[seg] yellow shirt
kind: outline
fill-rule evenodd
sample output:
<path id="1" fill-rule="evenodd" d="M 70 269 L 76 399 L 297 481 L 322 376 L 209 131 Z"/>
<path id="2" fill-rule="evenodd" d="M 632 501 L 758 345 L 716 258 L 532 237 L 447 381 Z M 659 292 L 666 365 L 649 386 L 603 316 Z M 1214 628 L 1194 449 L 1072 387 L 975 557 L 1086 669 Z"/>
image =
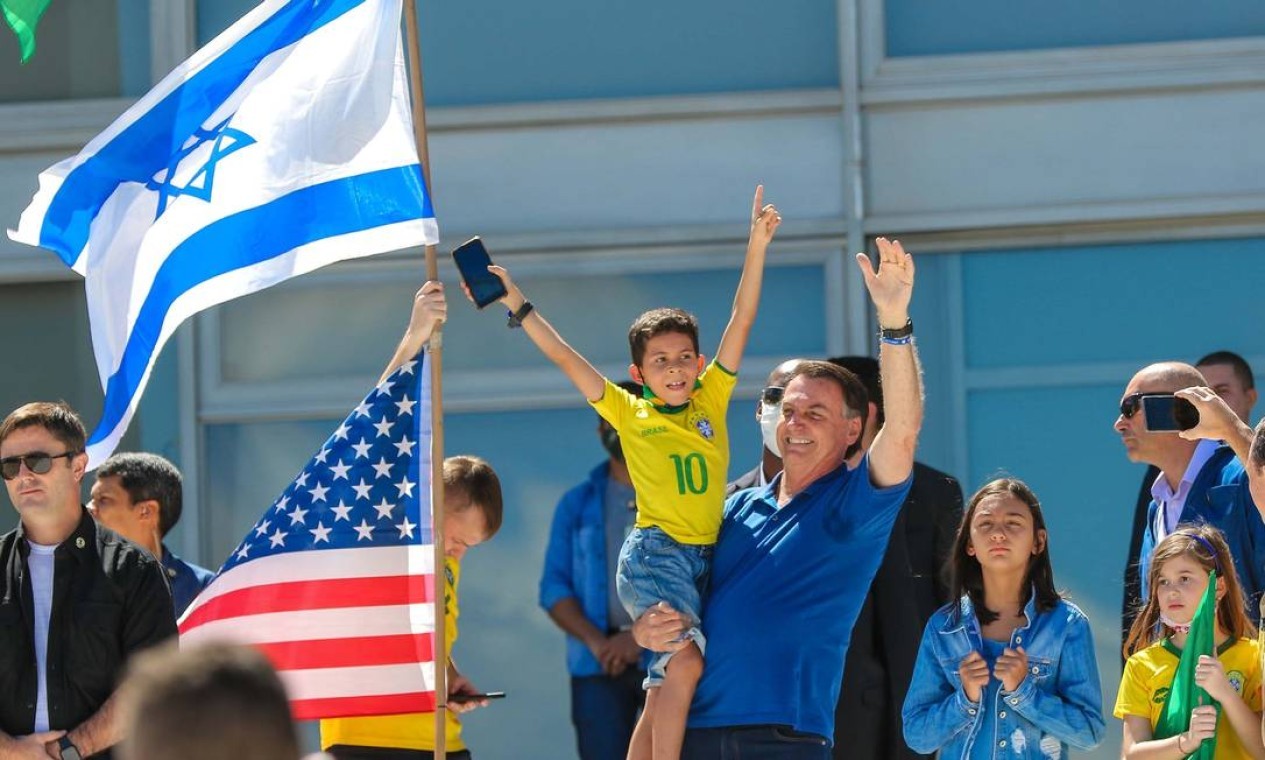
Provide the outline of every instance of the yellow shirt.
<path id="1" fill-rule="evenodd" d="M 335 745 L 434 751 L 435 747 L 434 712 L 365 717 L 325 719 L 320 722 L 321 746 L 326 749 Z M 446 558 L 445 610 L 446 649 L 450 660 L 453 645 L 457 637 L 457 619 L 459 614 L 457 595 L 460 567 L 456 559 Z M 446 749 L 452 751 L 466 749 L 461 736 L 461 723 L 453 712 L 446 711 Z"/>
<path id="2" fill-rule="evenodd" d="M 1135 653 L 1126 663 L 1114 711 L 1115 717 L 1122 719 L 1127 715 L 1147 717 L 1153 730 L 1158 723 L 1168 691 L 1175 675 L 1180 656 L 1162 642 Z M 1217 654 L 1229 680 L 1249 708 L 1256 712 L 1262 710 L 1260 648 L 1255 640 L 1242 638 Z M 1242 745 L 1223 711 L 1217 723 L 1215 760 L 1237 760 L 1250 757 Z"/>
<path id="3" fill-rule="evenodd" d="M 683 407 L 658 407 L 648 400 L 634 396 L 608 380 L 602 398 L 591 405 L 617 430 L 636 493 L 638 511 L 636 527 L 658 526 L 679 543 L 694 545 L 712 544 L 716 541 L 722 517 L 729 455 L 726 414 L 737 376 L 713 361 L 698 378 L 699 386 Z"/>

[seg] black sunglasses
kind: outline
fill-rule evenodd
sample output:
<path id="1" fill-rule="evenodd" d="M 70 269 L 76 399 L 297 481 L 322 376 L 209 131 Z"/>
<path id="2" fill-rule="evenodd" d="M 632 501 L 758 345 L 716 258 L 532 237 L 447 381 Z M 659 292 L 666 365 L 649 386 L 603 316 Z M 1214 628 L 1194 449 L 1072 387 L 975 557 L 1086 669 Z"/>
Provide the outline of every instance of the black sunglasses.
<path id="1" fill-rule="evenodd" d="M 774 406 L 782 402 L 786 388 L 777 386 L 769 386 L 762 389 L 761 394 L 761 402 L 767 405 Z"/>
<path id="2" fill-rule="evenodd" d="M 51 469 L 53 460 L 61 458 L 72 458 L 81 452 L 72 450 L 61 454 L 51 455 L 44 452 L 36 452 L 0 459 L 0 475 L 5 480 L 13 480 L 18 476 L 22 463 L 33 473 L 41 475 L 48 473 Z"/>
<path id="3" fill-rule="evenodd" d="M 1123 398 L 1120 403 L 1120 414 L 1126 419 L 1130 419 L 1140 410 L 1143 397 L 1159 395 L 1165 395 L 1153 393 L 1136 392 Z"/>

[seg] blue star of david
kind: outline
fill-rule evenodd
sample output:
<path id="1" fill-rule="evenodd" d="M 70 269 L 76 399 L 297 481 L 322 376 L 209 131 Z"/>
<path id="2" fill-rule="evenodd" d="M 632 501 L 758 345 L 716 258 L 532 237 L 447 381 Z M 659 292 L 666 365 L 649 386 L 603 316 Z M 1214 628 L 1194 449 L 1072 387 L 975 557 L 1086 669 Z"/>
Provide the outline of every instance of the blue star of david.
<path id="1" fill-rule="evenodd" d="M 227 127 L 231 116 L 209 129 L 199 128 L 195 130 L 189 143 L 171 156 L 170 164 L 146 183 L 147 188 L 159 192 L 156 219 L 162 216 L 170 200 L 186 195 L 210 202 L 217 164 L 229 155 L 256 142 L 254 138 L 239 130 Z M 204 144 L 215 141 L 205 163 L 182 187 L 172 181 L 180 164 L 189 156 Z"/>

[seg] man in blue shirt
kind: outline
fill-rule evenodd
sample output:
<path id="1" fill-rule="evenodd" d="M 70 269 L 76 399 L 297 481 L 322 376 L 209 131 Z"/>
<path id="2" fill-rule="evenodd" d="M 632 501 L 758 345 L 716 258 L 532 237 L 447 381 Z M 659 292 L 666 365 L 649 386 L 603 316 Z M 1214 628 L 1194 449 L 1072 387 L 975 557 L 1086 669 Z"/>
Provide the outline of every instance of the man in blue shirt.
<path id="1" fill-rule="evenodd" d="M 567 635 L 567 663 L 571 678 L 572 714 L 580 760 L 623 760 L 644 698 L 641 650 L 630 634 L 632 620 L 618 599 L 613 581 L 620 549 L 636 520 L 635 494 L 616 430 L 599 417 L 597 432 L 609 458 L 592 470 L 587 480 L 568 491 L 556 506 L 539 593 L 540 605 Z M 634 395 L 641 395 L 641 385 L 627 381 L 618 384 Z"/>
<path id="2" fill-rule="evenodd" d="M 211 571 L 184 561 L 170 551 L 161 541 L 179 520 L 182 510 L 182 476 L 172 463 L 161 456 L 145 453 L 120 453 L 110 457 L 97 469 L 89 510 L 99 522 L 144 549 L 161 561 L 172 595 L 175 614 L 177 619 L 214 576 Z"/>
<path id="3" fill-rule="evenodd" d="M 784 469 L 767 487 L 740 491 L 729 499 L 713 559 L 710 594 L 701 617 L 709 648 L 689 720 L 682 759 L 757 757 L 829 759 L 835 707 L 852 628 L 883 556 L 893 524 L 908 491 L 922 415 L 922 391 L 908 308 L 913 286 L 914 264 L 898 243 L 878 239 L 881 262 L 877 275 L 865 255 L 857 256 L 881 326 L 880 370 L 885 396 L 885 424 L 856 468 L 848 469 L 847 459 L 860 449 L 868 402 L 864 387 L 852 373 L 826 362 L 806 361 L 795 368 L 785 388 L 777 434 Z M 687 624 L 676 611 L 662 606 L 649 610 L 634 626 L 640 644 L 659 651 L 680 647 L 673 640 Z"/>

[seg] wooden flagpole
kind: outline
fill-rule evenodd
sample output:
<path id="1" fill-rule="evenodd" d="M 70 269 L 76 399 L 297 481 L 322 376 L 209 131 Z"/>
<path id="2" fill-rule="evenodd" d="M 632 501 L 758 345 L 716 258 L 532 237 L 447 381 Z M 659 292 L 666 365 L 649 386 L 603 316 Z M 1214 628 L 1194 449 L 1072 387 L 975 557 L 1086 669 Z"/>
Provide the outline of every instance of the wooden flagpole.
<path id="1" fill-rule="evenodd" d="M 444 498 L 443 463 L 444 444 L 442 408 L 442 323 L 435 325 L 428 348 L 432 387 L 431 495 L 434 556 L 433 580 L 434 592 L 434 645 L 436 710 L 434 714 L 435 728 L 435 760 L 446 760 L 447 679 L 448 660 L 446 634 L 446 575 L 443 528 Z M 404 0 L 404 20 L 415 139 L 426 187 L 433 204 L 434 192 L 431 181 L 416 0 Z M 439 280 L 435 245 L 426 245 L 425 250 L 426 275 L 428 280 Z"/>

